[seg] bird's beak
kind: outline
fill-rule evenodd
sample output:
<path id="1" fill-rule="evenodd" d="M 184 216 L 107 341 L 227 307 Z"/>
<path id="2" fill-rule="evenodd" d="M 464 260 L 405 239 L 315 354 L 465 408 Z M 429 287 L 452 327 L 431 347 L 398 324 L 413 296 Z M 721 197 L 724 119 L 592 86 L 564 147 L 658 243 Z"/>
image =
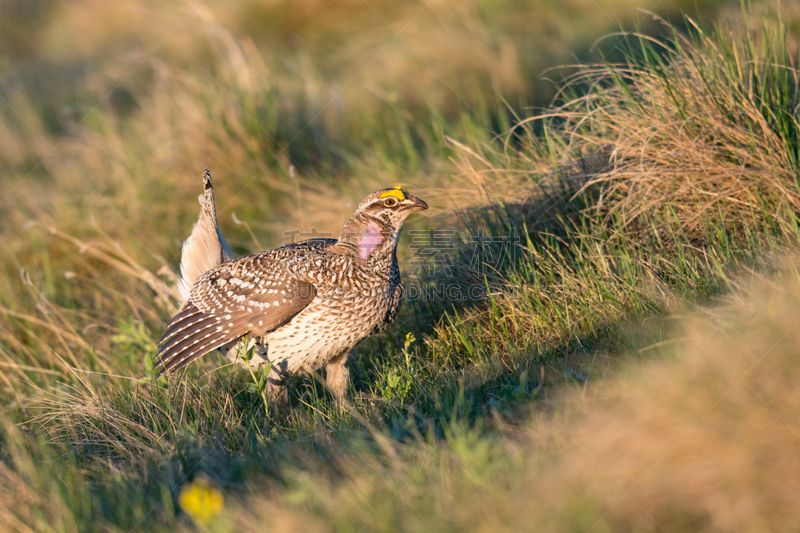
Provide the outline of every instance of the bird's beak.
<path id="1" fill-rule="evenodd" d="M 413 201 L 406 208 L 407 210 L 416 211 L 426 210 L 429 208 L 426 202 L 416 197 L 409 195 L 406 199 Z"/>

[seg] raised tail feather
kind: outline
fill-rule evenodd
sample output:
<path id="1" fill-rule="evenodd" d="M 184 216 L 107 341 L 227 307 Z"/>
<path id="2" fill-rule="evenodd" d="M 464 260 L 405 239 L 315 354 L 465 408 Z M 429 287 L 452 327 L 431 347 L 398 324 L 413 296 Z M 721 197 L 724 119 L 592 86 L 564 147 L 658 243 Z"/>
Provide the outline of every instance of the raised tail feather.
<path id="1" fill-rule="evenodd" d="M 182 302 L 186 302 L 189 298 L 192 286 L 195 280 L 201 275 L 222 263 L 232 259 L 231 251 L 218 226 L 211 175 L 206 167 L 203 177 L 204 192 L 199 198 L 201 208 L 198 220 L 195 224 L 190 235 L 183 244 L 181 262 L 181 278 L 179 282 L 179 290 Z"/>

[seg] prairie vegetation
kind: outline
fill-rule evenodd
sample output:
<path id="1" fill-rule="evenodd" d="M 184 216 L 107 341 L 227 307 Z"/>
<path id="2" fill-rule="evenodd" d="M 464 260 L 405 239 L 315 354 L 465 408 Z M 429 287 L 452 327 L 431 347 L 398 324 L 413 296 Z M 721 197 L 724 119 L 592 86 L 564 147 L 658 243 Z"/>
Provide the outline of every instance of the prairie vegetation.
<path id="1" fill-rule="evenodd" d="M 664 0 L 651 12 L 636 12 L 639 2 L 437 2 L 426 3 L 364 2 L 114 3 L 5 0 L 0 63 L 0 270 L 0 520 L 7 530 L 299 530 L 790 531 L 797 526 L 798 380 L 800 98 L 797 69 L 800 11 L 793 5 L 765 3 L 742 8 L 715 1 L 692 5 Z M 237 256 L 281 244 L 291 230 L 336 232 L 366 192 L 400 182 L 434 206 L 432 217 L 413 222 L 398 253 L 412 293 L 392 329 L 361 344 L 352 355 L 351 402 L 337 406 L 314 376 L 294 379 L 290 411 L 276 412 L 260 392 L 258 378 L 209 356 L 179 375 L 154 379 L 151 366 L 164 325 L 176 308 L 175 274 L 181 242 L 192 226 L 204 166 L 213 173 L 222 227 Z"/>

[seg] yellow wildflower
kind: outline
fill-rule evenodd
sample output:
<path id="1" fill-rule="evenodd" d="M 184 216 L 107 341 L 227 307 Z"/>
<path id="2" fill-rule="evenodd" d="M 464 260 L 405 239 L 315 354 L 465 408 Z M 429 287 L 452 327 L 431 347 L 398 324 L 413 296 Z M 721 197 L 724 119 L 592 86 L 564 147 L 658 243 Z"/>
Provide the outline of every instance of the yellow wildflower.
<path id="1" fill-rule="evenodd" d="M 222 493 L 210 485 L 207 479 L 198 476 L 193 482 L 182 487 L 179 498 L 180 507 L 196 521 L 202 525 L 205 525 L 222 512 L 224 504 L 224 497 Z"/>

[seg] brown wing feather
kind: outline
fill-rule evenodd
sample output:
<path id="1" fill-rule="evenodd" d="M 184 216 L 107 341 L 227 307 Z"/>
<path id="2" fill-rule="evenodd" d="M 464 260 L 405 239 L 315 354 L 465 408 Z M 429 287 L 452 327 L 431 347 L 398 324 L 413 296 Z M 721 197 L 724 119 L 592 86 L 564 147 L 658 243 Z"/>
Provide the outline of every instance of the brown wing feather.
<path id="1" fill-rule="evenodd" d="M 178 353 L 182 351 L 197 340 L 205 337 L 210 333 L 221 331 L 225 332 L 227 328 L 223 328 L 217 317 L 206 315 L 202 315 L 202 319 L 186 326 L 179 324 L 179 326 L 182 330 L 169 338 L 160 348 L 161 353 Z"/>
<path id="2" fill-rule="evenodd" d="M 260 336 L 283 325 L 310 303 L 317 294 L 312 284 L 299 280 L 286 270 L 283 264 L 265 253 L 240 259 L 213 269 L 199 278 L 193 287 L 190 298 L 181 310 L 168 324 L 155 364 L 162 367 L 160 373 L 176 370 L 185 366 L 205 354 L 246 335 Z"/>

